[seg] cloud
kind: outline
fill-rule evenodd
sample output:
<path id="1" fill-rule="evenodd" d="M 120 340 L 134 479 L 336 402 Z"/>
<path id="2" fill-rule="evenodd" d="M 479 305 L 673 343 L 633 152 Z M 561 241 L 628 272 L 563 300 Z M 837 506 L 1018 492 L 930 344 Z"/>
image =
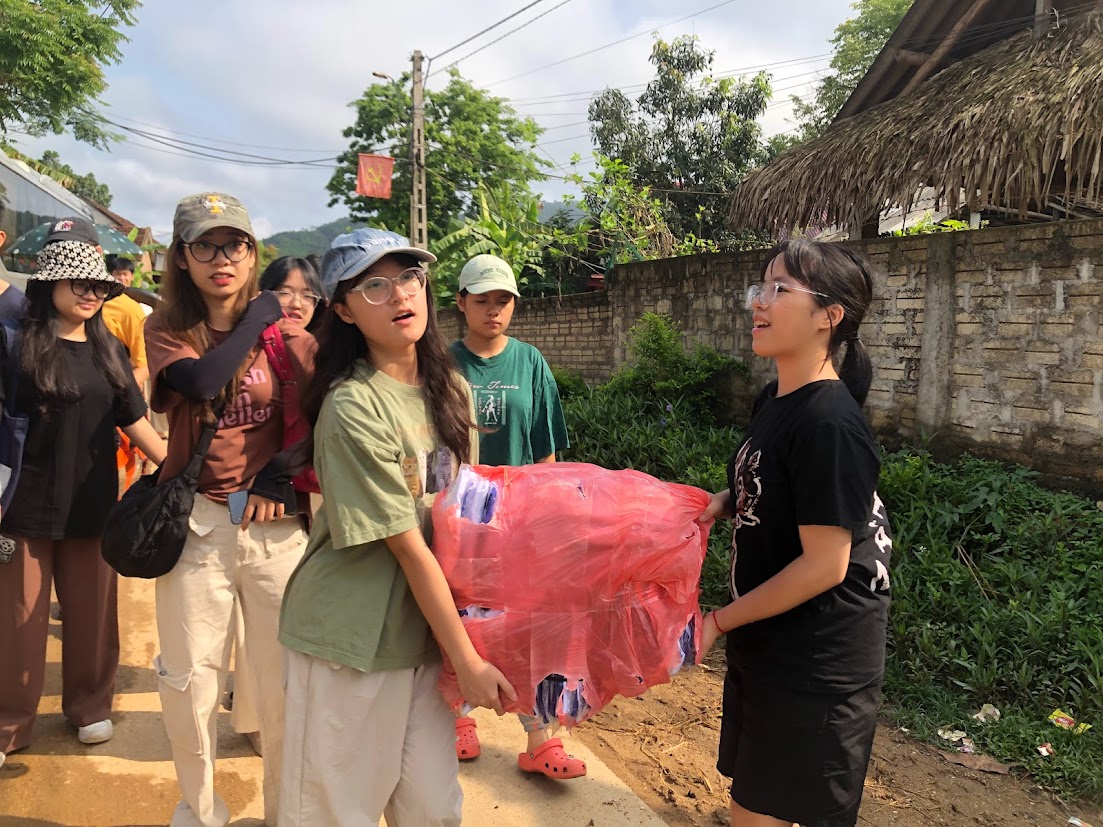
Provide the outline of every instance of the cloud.
<path id="1" fill-rule="evenodd" d="M 517 9 L 517 0 L 425 0 L 415 14 L 408 6 L 347 0 L 242 2 L 195 0 L 187 4 L 146 3 L 118 65 L 107 70 L 106 114 L 124 125 L 207 145 L 274 158 L 297 159 L 331 157 L 348 145 L 340 132 L 353 121 L 352 103 L 372 81 L 375 70 L 397 77 L 407 69 L 413 48 L 434 55 Z M 825 54 L 834 27 L 849 15 L 849 0 L 776 0 L 768 4 L 733 3 L 670 27 L 659 25 L 710 5 L 708 0 L 674 6 L 657 0 L 573 0 L 525 28 L 459 63 L 460 72 L 478 85 L 516 101 L 516 108 L 546 127 L 547 152 L 561 165 L 575 152 L 590 154 L 585 100 L 549 96 L 644 84 L 653 76 L 648 59 L 654 30 L 666 40 L 690 32 L 716 53 L 717 73 Z M 275 168 L 184 156 L 149 139 L 133 136 L 104 153 L 63 136 L 22 140 L 18 148 L 36 157 L 53 148 L 78 172 L 91 171 L 115 193 L 112 210 L 162 233 L 170 228 L 174 204 L 184 195 L 205 189 L 233 192 L 248 205 L 259 233 L 318 225 L 343 214 L 340 208 L 327 208 L 328 169 Z M 762 121 L 767 134 L 789 129 L 787 95 L 806 93 L 826 59 L 772 68 L 781 103 L 772 106 Z M 434 73 L 555 4 L 547 2 L 431 65 Z M 620 45 L 512 80 L 505 79 L 637 33 L 644 33 Z M 548 181 L 543 188 L 550 198 L 563 194 L 563 182 Z M 431 87 L 447 81 L 443 73 L 430 78 Z"/>

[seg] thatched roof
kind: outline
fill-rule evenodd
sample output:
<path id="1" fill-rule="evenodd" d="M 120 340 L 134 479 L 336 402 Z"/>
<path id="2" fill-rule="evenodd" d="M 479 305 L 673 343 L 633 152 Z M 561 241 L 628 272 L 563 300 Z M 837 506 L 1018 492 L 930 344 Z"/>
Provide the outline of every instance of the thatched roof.
<path id="1" fill-rule="evenodd" d="M 832 125 L 825 134 L 782 153 L 772 163 L 749 174 L 738 186 L 731 200 L 729 223 L 734 229 L 780 229 L 819 225 L 858 225 L 891 205 L 906 206 L 922 186 L 933 186 L 954 208 L 963 189 L 972 210 L 992 203 L 1025 210 L 1030 202 L 1044 203 L 1052 194 L 1068 201 L 1103 199 L 1103 13 L 1091 12 L 1049 37 L 1036 38 L 1028 30 L 955 64 L 907 94 Z"/>

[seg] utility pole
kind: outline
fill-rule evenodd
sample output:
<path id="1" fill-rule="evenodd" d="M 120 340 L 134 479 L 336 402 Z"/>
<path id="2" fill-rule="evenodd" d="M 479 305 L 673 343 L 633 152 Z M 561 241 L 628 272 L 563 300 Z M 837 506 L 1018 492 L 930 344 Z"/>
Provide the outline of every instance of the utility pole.
<path id="1" fill-rule="evenodd" d="M 412 56 L 412 128 L 410 150 L 412 185 L 410 205 L 410 241 L 413 246 L 423 249 L 428 249 L 425 156 L 426 152 L 424 130 L 424 79 L 422 69 L 423 53 L 415 50 Z"/>

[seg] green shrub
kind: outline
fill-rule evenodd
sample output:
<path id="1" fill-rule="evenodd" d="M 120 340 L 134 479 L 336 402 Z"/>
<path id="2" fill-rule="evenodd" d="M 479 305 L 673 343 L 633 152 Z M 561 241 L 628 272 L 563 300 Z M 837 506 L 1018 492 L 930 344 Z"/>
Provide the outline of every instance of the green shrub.
<path id="1" fill-rule="evenodd" d="M 584 379 L 576 372 L 561 368 L 551 367 L 552 373 L 558 387 L 560 398 L 564 400 L 581 393 L 587 392 L 589 388 Z"/>
<path id="2" fill-rule="evenodd" d="M 687 352 L 682 343 L 681 334 L 674 322 L 667 317 L 646 312 L 628 332 L 630 363 L 617 372 L 603 390 L 615 393 L 626 393 L 650 398 L 661 407 L 680 399 L 683 403 L 683 413 L 699 423 L 724 422 L 731 407 L 731 397 L 735 384 L 743 385 L 749 376 L 746 364 L 699 343 L 691 352 Z"/>

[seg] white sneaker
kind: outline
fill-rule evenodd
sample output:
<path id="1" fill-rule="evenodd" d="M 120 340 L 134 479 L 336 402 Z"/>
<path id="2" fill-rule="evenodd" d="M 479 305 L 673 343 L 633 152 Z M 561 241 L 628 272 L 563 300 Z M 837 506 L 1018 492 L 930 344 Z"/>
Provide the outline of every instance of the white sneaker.
<path id="1" fill-rule="evenodd" d="M 78 739 L 81 743 L 89 745 L 105 742 L 111 739 L 113 735 L 113 725 L 111 720 L 104 720 L 84 726 L 78 728 Z"/>
<path id="2" fill-rule="evenodd" d="M 4 765 L 5 759 L 6 758 L 5 753 L 1 752 L 0 753 L 0 769 Z"/>

